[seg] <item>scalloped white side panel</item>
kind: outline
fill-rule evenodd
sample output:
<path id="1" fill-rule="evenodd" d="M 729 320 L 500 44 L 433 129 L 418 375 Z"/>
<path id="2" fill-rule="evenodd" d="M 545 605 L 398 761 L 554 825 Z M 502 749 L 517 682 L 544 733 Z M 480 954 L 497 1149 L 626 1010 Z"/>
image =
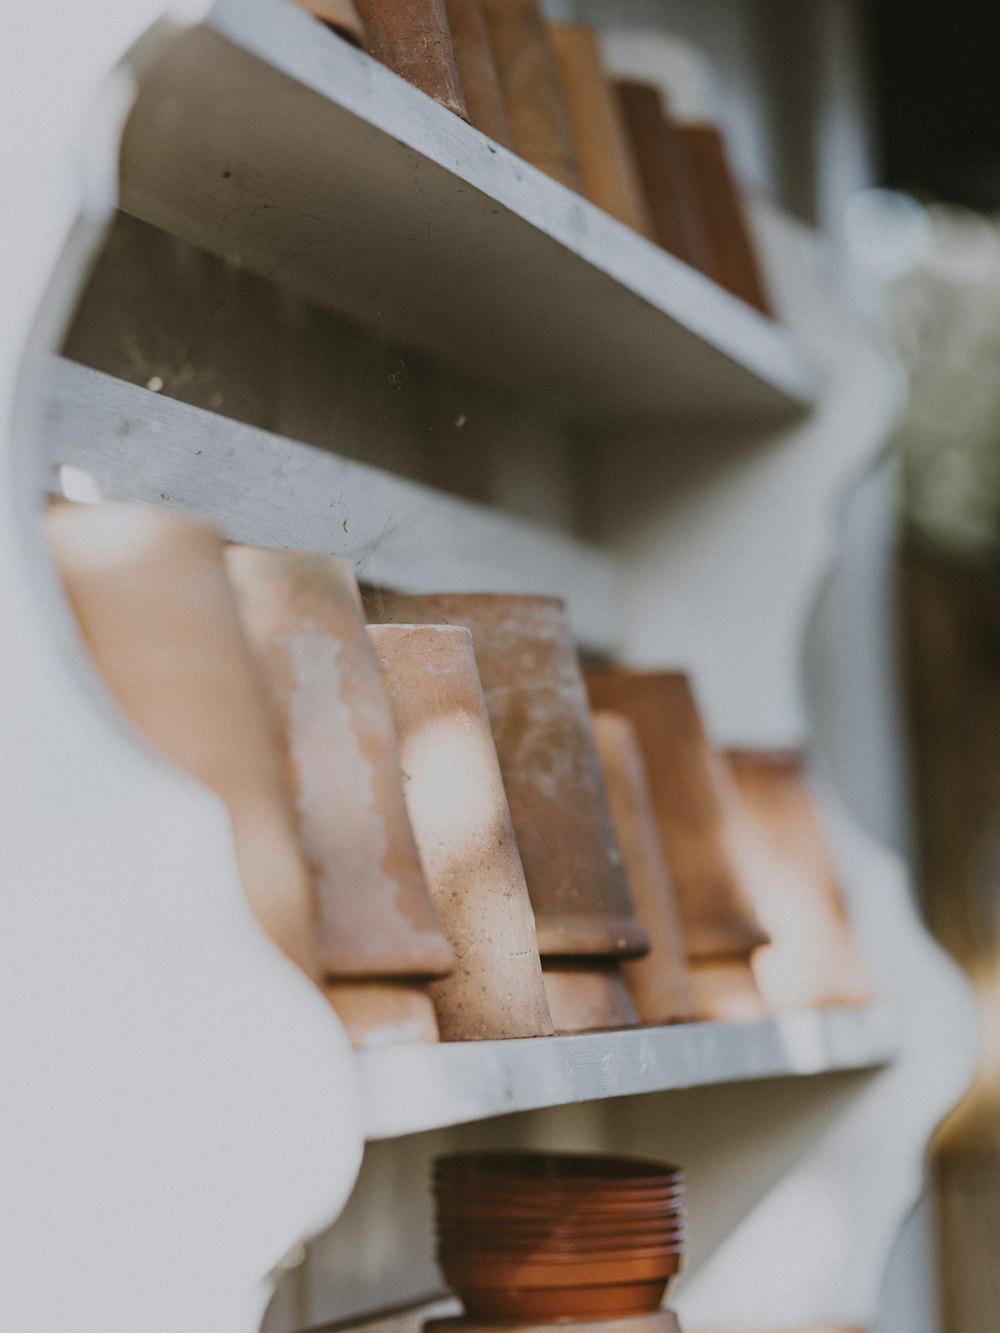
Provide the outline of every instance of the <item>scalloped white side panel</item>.
<path id="1" fill-rule="evenodd" d="M 57 337 L 113 201 L 118 134 L 131 97 L 132 76 L 116 63 L 163 12 L 162 0 L 108 0 L 97 9 L 78 0 L 46 5 L 17 0 L 5 9 L 0 59 L 0 243 L 0 736 L 0 1063 L 0 1195 L 0 1328 L 11 1333 L 255 1333 L 270 1292 L 272 1269 L 343 1207 L 359 1165 L 363 1137 L 354 1062 L 340 1025 L 322 998 L 261 933 L 242 899 L 225 811 L 213 796 L 162 765 L 128 732 L 82 653 L 43 550 L 35 514 L 41 503 L 44 460 L 32 447 L 39 357 Z M 173 30 L 162 22 L 130 58 L 140 60 Z"/>

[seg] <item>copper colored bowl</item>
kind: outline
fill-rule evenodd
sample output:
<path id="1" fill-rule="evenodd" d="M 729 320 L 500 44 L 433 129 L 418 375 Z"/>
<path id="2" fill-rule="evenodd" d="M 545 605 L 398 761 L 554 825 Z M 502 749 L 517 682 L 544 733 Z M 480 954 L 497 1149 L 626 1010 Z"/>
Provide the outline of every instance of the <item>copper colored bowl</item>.
<path id="1" fill-rule="evenodd" d="M 684 1234 L 684 1220 L 678 1218 L 655 1228 L 625 1230 L 612 1228 L 586 1231 L 550 1228 L 530 1231 L 513 1228 L 504 1229 L 439 1225 L 437 1235 L 440 1247 L 450 1249 L 510 1250 L 567 1249 L 592 1250 L 630 1248 L 652 1248 L 672 1243 Z"/>
<path id="2" fill-rule="evenodd" d="M 449 1255 L 440 1257 L 441 1271 L 450 1284 L 461 1292 L 467 1286 L 482 1288 L 536 1287 L 551 1288 L 618 1285 L 624 1283 L 664 1281 L 678 1271 L 680 1263 L 680 1246 L 675 1251 L 644 1257 L 631 1254 L 575 1258 L 562 1262 L 533 1262 L 490 1256 L 477 1259 Z"/>
<path id="3" fill-rule="evenodd" d="M 591 1320 L 615 1318 L 651 1313 L 658 1309 L 667 1287 L 667 1281 L 658 1280 L 649 1282 L 625 1283 L 602 1287 L 575 1287 L 554 1289 L 536 1288 L 477 1289 L 470 1287 L 463 1288 L 460 1293 L 467 1315 L 480 1318 L 518 1322 L 535 1319 L 551 1322 L 573 1319 Z"/>
<path id="4" fill-rule="evenodd" d="M 684 1195 L 680 1193 L 671 1198 L 640 1205 L 630 1201 L 608 1201 L 598 1204 L 592 1202 L 568 1201 L 557 1198 L 544 1206 L 489 1198 L 448 1196 L 436 1191 L 438 1215 L 441 1220 L 471 1226 L 491 1227 L 496 1224 L 509 1228 L 520 1226 L 537 1229 L 549 1229 L 555 1225 L 569 1229 L 617 1229 L 622 1225 L 640 1228 L 661 1226 L 684 1212 Z"/>

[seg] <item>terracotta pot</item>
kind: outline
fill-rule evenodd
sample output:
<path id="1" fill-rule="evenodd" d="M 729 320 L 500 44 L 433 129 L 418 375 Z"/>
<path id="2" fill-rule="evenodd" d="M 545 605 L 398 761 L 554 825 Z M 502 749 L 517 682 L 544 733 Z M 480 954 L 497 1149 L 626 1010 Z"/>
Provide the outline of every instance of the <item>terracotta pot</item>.
<path id="1" fill-rule="evenodd" d="M 469 631 L 461 626 L 373 626 L 369 631 L 387 690 L 400 747 L 407 807 L 431 894 L 459 962 L 455 972 L 430 986 L 444 1040 L 497 1039 L 549 1035 L 553 1030 L 543 983 L 532 910 L 517 848 Z"/>
<path id="2" fill-rule="evenodd" d="M 594 732 L 604 773 L 614 824 L 639 920 L 647 931 L 652 947 L 647 957 L 626 963 L 622 968 L 641 1020 L 650 1024 L 691 1021 L 696 1013 L 679 910 L 662 849 L 642 753 L 632 725 L 622 714 L 598 712 L 593 717 Z"/>
<path id="3" fill-rule="evenodd" d="M 638 1026 L 640 1022 L 620 964 L 615 960 L 545 958 L 542 965 L 547 998 L 555 1030 L 562 1034 L 600 1030 L 611 1030 Z"/>
<path id="4" fill-rule="evenodd" d="M 298 4 L 339 34 L 359 47 L 363 47 L 365 42 L 365 31 L 353 0 L 295 0 Z"/>
<path id="5" fill-rule="evenodd" d="M 586 1261 L 611 1262 L 625 1256 L 636 1258 L 656 1258 L 679 1253 L 684 1249 L 684 1229 L 680 1228 L 660 1238 L 609 1235 L 585 1237 L 575 1241 L 532 1241 L 526 1238 L 520 1246 L 483 1236 L 477 1245 L 459 1234 L 440 1234 L 437 1238 L 437 1253 L 454 1258 L 458 1261 L 478 1261 L 482 1258 L 512 1264 L 578 1264 Z"/>
<path id="6" fill-rule="evenodd" d="M 741 866 L 759 917 L 772 941 L 753 955 L 753 971 L 767 1011 L 780 1012 L 803 1007 L 870 1002 L 875 997 L 846 915 L 831 854 L 805 778 L 802 756 L 796 752 L 732 750 L 726 756 L 741 799 L 745 835 L 741 844 Z"/>
<path id="7" fill-rule="evenodd" d="M 751 957 L 743 958 L 693 960 L 688 964 L 696 1011 L 699 1019 L 730 1022 L 744 1022 L 755 1021 L 766 1017 L 768 1012 L 757 984 Z"/>
<path id="8" fill-rule="evenodd" d="M 601 1229 L 566 1228 L 559 1232 L 551 1226 L 532 1229 L 521 1226 L 517 1219 L 508 1219 L 505 1227 L 499 1219 L 491 1223 L 485 1219 L 478 1227 L 470 1226 L 466 1218 L 455 1218 L 451 1224 L 438 1226 L 437 1239 L 439 1248 L 454 1253 L 529 1254 L 534 1257 L 597 1252 L 634 1247 L 640 1250 L 659 1250 L 675 1246 L 683 1240 L 684 1222 L 674 1217 L 669 1224 L 661 1227 L 640 1229 L 622 1224 L 618 1228 L 606 1226 Z"/>
<path id="9" fill-rule="evenodd" d="M 681 1257 L 677 1252 L 649 1257 L 624 1255 L 620 1257 L 585 1259 L 563 1263 L 512 1261 L 487 1257 L 478 1262 L 450 1255 L 439 1257 L 439 1266 L 448 1283 L 461 1291 L 468 1286 L 481 1290 L 495 1288 L 540 1288 L 544 1289 L 611 1286 L 639 1282 L 665 1281 L 679 1271 Z"/>
<path id="10" fill-rule="evenodd" d="M 540 1288 L 478 1289 L 463 1286 L 459 1294 L 468 1315 L 489 1320 L 491 1324 L 497 1320 L 515 1321 L 520 1325 L 533 1320 L 547 1320 L 563 1328 L 569 1320 L 578 1319 L 590 1322 L 603 1319 L 615 1319 L 648 1314 L 656 1310 L 664 1296 L 669 1281 L 658 1279 L 650 1282 L 624 1283 L 606 1286 L 566 1287 L 551 1289 Z"/>
<path id="11" fill-rule="evenodd" d="M 676 126 L 684 147 L 690 179 L 708 241 L 712 273 L 721 285 L 766 315 L 773 316 L 773 307 L 768 295 L 739 186 L 732 170 L 725 142 L 717 128 L 711 125 L 689 123 Z"/>
<path id="12" fill-rule="evenodd" d="M 562 602 L 551 598 L 505 595 L 449 594 L 416 597 L 384 594 L 368 602 L 372 619 L 385 623 L 445 623 L 465 625 L 470 629 L 524 872 L 535 915 L 538 944 L 543 957 L 635 956 L 648 950 L 647 934 L 635 918 L 613 826 L 593 736 L 585 687 Z"/>
<path id="13" fill-rule="evenodd" d="M 578 192 L 584 192 L 577 148 L 556 62 L 537 0 L 480 0 L 507 109 L 516 151 L 529 162 Z"/>
<path id="14" fill-rule="evenodd" d="M 680 905 L 689 958 L 694 960 L 745 959 L 768 940 L 748 899 L 739 871 L 738 836 L 739 803 L 727 766 L 708 739 L 688 677 L 680 672 L 655 671 L 643 672 L 620 669 L 589 674 L 588 687 L 595 707 L 623 713 L 632 722 L 643 754 L 661 840 Z"/>
<path id="15" fill-rule="evenodd" d="M 660 90 L 654 85 L 632 80 L 618 80 L 614 86 L 634 156 L 654 239 L 668 252 L 710 276 L 715 277 L 712 253 L 683 142 L 666 114 Z"/>
<path id="16" fill-rule="evenodd" d="M 619 102 L 603 69 L 597 35 L 591 27 L 575 24 L 549 23 L 548 29 L 558 68 L 579 155 L 585 193 L 592 202 L 641 234 L 654 238 L 653 224 L 643 193 L 634 152 Z"/>
<path id="17" fill-rule="evenodd" d="M 657 1310 L 653 1314 L 643 1315 L 609 1321 L 587 1321 L 576 1324 L 560 1320 L 560 1333 L 681 1333 L 676 1314 L 668 1310 Z M 519 1333 L 551 1333 L 551 1323 L 538 1324 L 522 1323 L 514 1324 L 490 1321 L 475 1321 L 461 1317 L 431 1320 L 423 1325 L 423 1333 L 512 1333 L 515 1327 Z"/>
<path id="18" fill-rule="evenodd" d="M 651 1203 L 641 1202 L 638 1194 L 603 1196 L 596 1200 L 587 1194 L 576 1199 L 566 1194 L 553 1194 L 547 1201 L 531 1200 L 527 1195 L 501 1196 L 465 1187 L 457 1188 L 448 1186 L 447 1191 L 437 1190 L 441 1214 L 472 1227 L 481 1226 L 484 1222 L 517 1225 L 525 1229 L 551 1227 L 561 1219 L 575 1230 L 588 1223 L 594 1228 L 644 1225 L 652 1228 L 665 1225 L 678 1215 L 683 1206 L 683 1189 L 678 1189 L 675 1195 L 656 1196 Z"/>
<path id="19" fill-rule="evenodd" d="M 407 982 L 347 982 L 326 982 L 324 991 L 345 1027 L 352 1045 L 358 1049 L 373 1049 L 402 1044 L 438 1042 L 440 1036 L 434 1004 L 426 984 Z"/>
<path id="20" fill-rule="evenodd" d="M 405 805 L 399 754 L 390 706 L 366 628 L 354 568 L 350 561 L 310 552 L 245 547 L 229 547 L 226 559 L 244 625 L 281 722 L 295 791 L 302 844 L 313 870 L 319 909 L 319 951 L 329 979 L 343 981 L 431 978 L 448 972 L 456 962 L 429 895 Z"/>
<path id="21" fill-rule="evenodd" d="M 58 506 L 46 516 L 47 537 L 84 637 L 103 676 L 129 718 L 157 750 L 215 792 L 225 804 L 232 822 L 236 860 L 249 904 L 269 936 L 313 978 L 321 971 L 315 948 L 313 899 L 309 874 L 298 845 L 290 791 L 276 723 L 242 631 L 233 594 L 226 577 L 221 536 L 213 527 L 168 510 L 133 506 Z"/>
<path id="22" fill-rule="evenodd" d="M 456 65 L 444 0 L 354 0 L 364 26 L 366 49 L 373 57 L 463 119 L 469 119 L 461 83 Z"/>
<path id="23" fill-rule="evenodd" d="M 455 59 L 462 85 L 469 119 L 477 129 L 508 148 L 514 149 L 513 133 L 498 75 L 488 30 L 479 0 L 445 0 Z"/>

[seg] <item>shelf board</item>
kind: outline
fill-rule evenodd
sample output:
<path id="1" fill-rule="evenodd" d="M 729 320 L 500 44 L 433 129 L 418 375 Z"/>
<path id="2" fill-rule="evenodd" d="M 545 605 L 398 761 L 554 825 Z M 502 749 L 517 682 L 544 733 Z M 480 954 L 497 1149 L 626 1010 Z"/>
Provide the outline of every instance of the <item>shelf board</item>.
<path id="1" fill-rule="evenodd" d="M 619 639 L 618 569 L 612 554 L 553 529 L 453 497 L 390 473 L 184 403 L 59 357 L 50 359 L 43 426 L 52 491 L 76 498 L 143 502 L 178 507 L 216 523 L 231 541 L 318 550 L 352 558 L 362 581 L 403 591 L 509 591 L 561 596 L 567 601 L 575 635 L 586 647 L 612 652 Z"/>
<path id="2" fill-rule="evenodd" d="M 878 1004 L 796 1012 L 785 1016 L 747 1023 L 712 1022 L 538 1039 L 401 1046 L 359 1053 L 368 1140 L 388 1139 L 526 1110 L 620 1096 L 768 1078 L 870 1068 L 889 1062 L 893 1053 L 892 1025 L 886 1006 Z"/>
<path id="3" fill-rule="evenodd" d="M 121 205 L 125 211 L 211 253 L 272 279 L 306 298 L 506 391 L 543 400 L 569 419 L 697 418 L 705 423 L 774 419 L 812 403 L 813 376 L 785 330 L 486 137 L 323 27 L 288 0 L 218 0 L 206 24 L 185 32 L 145 79 L 122 148 Z"/>

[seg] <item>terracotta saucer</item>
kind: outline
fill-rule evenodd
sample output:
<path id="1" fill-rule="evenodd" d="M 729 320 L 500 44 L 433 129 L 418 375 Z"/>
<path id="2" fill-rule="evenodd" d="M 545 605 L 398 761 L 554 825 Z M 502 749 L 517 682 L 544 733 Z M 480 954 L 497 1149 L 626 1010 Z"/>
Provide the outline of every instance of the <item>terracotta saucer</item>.
<path id="1" fill-rule="evenodd" d="M 681 1246 L 675 1252 L 646 1257 L 627 1256 L 568 1261 L 564 1263 L 511 1261 L 489 1256 L 481 1260 L 461 1259 L 451 1256 L 442 1256 L 441 1267 L 447 1281 L 461 1292 L 467 1284 L 477 1288 L 540 1287 L 545 1288 L 612 1285 L 663 1280 L 679 1271 Z"/>
<path id="2" fill-rule="evenodd" d="M 647 1282 L 625 1283 L 601 1287 L 572 1287 L 553 1290 L 543 1288 L 533 1289 L 520 1288 L 478 1289 L 466 1286 L 460 1293 L 467 1314 L 478 1318 L 505 1319 L 520 1322 L 536 1319 L 559 1323 L 576 1318 L 589 1321 L 649 1314 L 657 1310 L 667 1288 L 668 1280 L 659 1279 Z"/>
<path id="3" fill-rule="evenodd" d="M 614 1328 L 601 1328 L 598 1321 L 580 1320 L 584 1327 L 565 1320 L 560 1321 L 559 1333 L 682 1333 L 675 1312 L 665 1309 L 658 1309 L 651 1313 L 614 1319 Z M 516 1323 L 500 1320 L 472 1320 L 459 1316 L 433 1320 L 424 1324 L 422 1333 L 552 1333 L 550 1320 L 534 1324 L 522 1321 Z"/>

